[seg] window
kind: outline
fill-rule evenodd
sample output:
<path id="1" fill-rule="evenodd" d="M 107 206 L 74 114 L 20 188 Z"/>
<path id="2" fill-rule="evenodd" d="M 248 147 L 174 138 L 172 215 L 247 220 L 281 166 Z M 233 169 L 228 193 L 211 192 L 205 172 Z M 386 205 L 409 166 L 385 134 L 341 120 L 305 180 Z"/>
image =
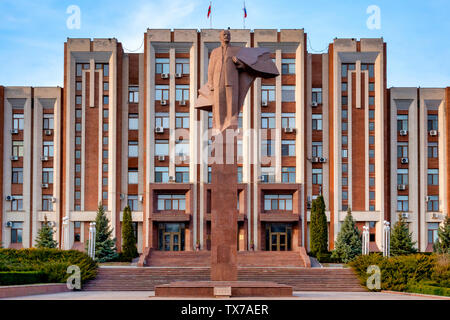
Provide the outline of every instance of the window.
<path id="1" fill-rule="evenodd" d="M 81 157 L 81 151 L 80 150 L 76 150 L 75 153 L 75 157 L 76 159 L 80 159 Z"/>
<path id="2" fill-rule="evenodd" d="M 81 178 L 77 177 L 75 179 L 75 186 L 80 186 L 81 184 Z"/>
<path id="3" fill-rule="evenodd" d="M 108 172 L 108 164 L 103 164 L 102 167 L 102 171 L 104 172 Z"/>
<path id="4" fill-rule="evenodd" d="M 369 105 L 371 106 L 375 105 L 375 97 L 373 96 L 369 96 Z"/>
<path id="5" fill-rule="evenodd" d="M 348 209 L 348 204 L 342 204 L 341 207 L 341 211 L 347 211 Z"/>
<path id="6" fill-rule="evenodd" d="M 176 101 L 189 101 L 189 85 L 176 85 Z"/>
<path id="7" fill-rule="evenodd" d="M 348 97 L 346 96 L 342 96 L 341 99 L 341 103 L 344 107 L 344 105 L 348 105 Z"/>
<path id="8" fill-rule="evenodd" d="M 370 123 L 369 121 L 369 131 L 374 131 L 375 129 L 375 124 L 372 120 Z"/>
<path id="9" fill-rule="evenodd" d="M 269 157 L 274 155 L 273 150 L 274 152 L 274 142 L 271 140 L 262 140 L 261 149 L 261 155 Z"/>
<path id="10" fill-rule="evenodd" d="M 282 113 L 281 116 L 282 128 L 295 128 L 295 113 Z"/>
<path id="11" fill-rule="evenodd" d="M 109 91 L 109 82 L 104 82 L 103 85 L 103 91 Z"/>
<path id="12" fill-rule="evenodd" d="M 373 177 L 369 177 L 369 186 L 375 186 L 375 178 Z"/>
<path id="13" fill-rule="evenodd" d="M 106 64 L 101 65 L 103 66 L 103 75 L 104 77 L 108 77 L 109 75 L 109 66 L 110 65 Z"/>
<path id="14" fill-rule="evenodd" d="M 375 149 L 369 149 L 369 158 L 375 158 Z"/>
<path id="15" fill-rule="evenodd" d="M 103 98 L 103 103 L 104 105 L 108 105 L 109 103 L 109 96 L 108 95 L 104 95 Z"/>
<path id="16" fill-rule="evenodd" d="M 43 195 L 42 198 L 42 211 L 53 211 L 53 207 L 52 196 L 47 195 Z"/>
<path id="17" fill-rule="evenodd" d="M 275 181 L 275 176 L 274 167 L 261 167 L 261 175 L 266 178 L 265 179 L 263 182 L 270 183 L 274 183 Z"/>
<path id="18" fill-rule="evenodd" d="M 12 184 L 23 184 L 23 168 L 12 168 Z"/>
<path id="19" fill-rule="evenodd" d="M 438 130 L 438 115 L 434 114 L 428 114 L 428 122 L 427 120 L 428 126 L 428 131 L 434 130 Z"/>
<path id="20" fill-rule="evenodd" d="M 312 114 L 312 130 L 322 130 L 322 114 Z"/>
<path id="21" fill-rule="evenodd" d="M 278 210 L 291 211 L 293 210 L 292 201 L 293 198 L 292 195 L 274 194 L 265 194 L 264 197 L 264 210 Z"/>
<path id="22" fill-rule="evenodd" d="M 109 140 L 107 136 L 106 136 L 104 137 L 103 138 L 103 145 L 108 145 L 108 142 Z"/>
<path id="23" fill-rule="evenodd" d="M 82 110 L 80 109 L 76 109 L 76 118 L 81 118 L 82 116 Z"/>
<path id="24" fill-rule="evenodd" d="M 167 156 L 169 153 L 169 144 L 168 140 L 155 140 L 155 155 L 158 156 Z"/>
<path id="25" fill-rule="evenodd" d="M 375 191 L 369 191 L 369 200 L 375 200 Z"/>
<path id="26" fill-rule="evenodd" d="M 348 111 L 345 109 L 344 108 L 341 112 L 341 115 L 342 119 L 347 119 L 348 117 Z"/>
<path id="27" fill-rule="evenodd" d="M 238 166 L 237 169 L 237 181 L 238 183 L 242 183 L 243 179 L 243 167 Z M 209 167 L 208 176 L 212 175 L 211 174 L 211 170 L 210 168 L 212 167 Z M 210 179 L 210 178 L 211 177 L 207 178 Z"/>
<path id="28" fill-rule="evenodd" d="M 436 142 L 428 142 L 428 158 L 438 158 L 438 143 Z"/>
<path id="29" fill-rule="evenodd" d="M 242 157 L 243 155 L 243 149 L 242 140 L 237 140 L 237 157 Z"/>
<path id="30" fill-rule="evenodd" d="M 281 67 L 282 71 L 282 74 L 295 74 L 295 59 L 282 59 L 282 63 Z"/>
<path id="31" fill-rule="evenodd" d="M 186 210 L 186 197 L 183 193 L 183 195 L 173 194 L 158 194 L 157 197 L 157 210 Z"/>
<path id="32" fill-rule="evenodd" d="M 407 185 L 408 183 L 408 169 L 397 169 L 397 184 L 402 185 Z"/>
<path id="33" fill-rule="evenodd" d="M 76 136 L 75 139 L 76 146 L 77 145 L 81 145 L 81 137 L 80 136 Z"/>
<path id="34" fill-rule="evenodd" d="M 347 173 L 348 171 L 348 164 L 347 163 L 343 163 L 342 166 L 342 171 L 343 173 Z"/>
<path id="35" fill-rule="evenodd" d="M 312 88 L 312 102 L 314 102 L 318 104 L 322 104 L 322 88 Z"/>
<path id="36" fill-rule="evenodd" d="M 12 223 L 11 232 L 11 243 L 22 243 L 22 236 L 23 226 L 23 222 L 14 222 Z"/>
<path id="37" fill-rule="evenodd" d="M 295 156 L 295 140 L 282 140 L 282 147 L 281 145 L 282 151 L 282 156 Z"/>
<path id="38" fill-rule="evenodd" d="M 375 211 L 375 206 L 373 205 L 369 205 L 369 211 Z"/>
<path id="39" fill-rule="evenodd" d="M 296 179 L 296 168 L 294 167 L 282 167 L 282 173 L 281 171 L 282 181 L 284 183 L 295 183 Z"/>
<path id="40" fill-rule="evenodd" d="M 342 122 L 341 131 L 348 131 L 348 122 L 344 121 Z"/>
<path id="41" fill-rule="evenodd" d="M 14 156 L 23 157 L 23 151 L 24 147 L 23 145 L 23 141 L 19 141 L 15 140 L 16 141 L 12 141 L 12 155 Z"/>
<path id="42" fill-rule="evenodd" d="M 83 64 L 79 63 L 77 63 L 76 66 L 76 76 L 82 76 L 82 70 Z"/>
<path id="43" fill-rule="evenodd" d="M 74 242 L 80 242 L 81 240 L 81 222 L 79 221 L 75 221 L 74 224 Z M 76 209 L 75 211 L 77 211 Z"/>
<path id="44" fill-rule="evenodd" d="M 155 100 L 162 101 L 162 100 L 166 100 L 166 102 L 169 98 L 169 86 L 167 85 L 156 85 L 155 88 Z"/>
<path id="45" fill-rule="evenodd" d="M 323 151 L 323 147 L 322 142 L 312 142 L 312 157 L 322 157 Z"/>
<path id="46" fill-rule="evenodd" d="M 46 130 L 50 130 L 54 129 L 54 115 L 52 114 L 44 114 L 43 117 L 43 129 Z"/>
<path id="47" fill-rule="evenodd" d="M 176 167 L 175 170 L 175 181 L 179 183 L 188 183 L 189 181 L 189 167 Z"/>
<path id="48" fill-rule="evenodd" d="M 241 129 L 243 128 L 243 114 L 241 111 L 238 116 L 238 128 L 242 128 Z"/>
<path id="49" fill-rule="evenodd" d="M 138 175 L 139 177 L 138 169 L 136 168 L 129 168 L 128 171 L 128 184 L 138 184 Z"/>
<path id="50" fill-rule="evenodd" d="M 427 202 L 427 211 L 432 211 L 436 212 L 439 211 L 439 196 L 431 196 L 427 197 L 429 198 Z"/>
<path id="51" fill-rule="evenodd" d="M 408 129 L 408 115 L 406 114 L 398 114 L 397 117 L 397 131 L 403 130 L 407 131 Z"/>
<path id="52" fill-rule="evenodd" d="M 342 186 L 347 186 L 348 184 L 348 177 L 342 177 L 341 182 L 342 182 Z"/>
<path id="53" fill-rule="evenodd" d="M 397 198 L 397 211 L 401 211 L 405 212 L 408 211 L 408 196 L 406 195 L 399 195 Z"/>
<path id="54" fill-rule="evenodd" d="M 15 113 L 14 115 L 13 113 L 13 129 L 22 130 L 24 129 L 24 114 L 19 114 Z"/>
<path id="55" fill-rule="evenodd" d="M 342 200 L 348 200 L 348 191 L 344 190 L 342 192 Z"/>
<path id="56" fill-rule="evenodd" d="M 156 113 L 155 116 L 155 127 L 169 128 L 169 114 L 167 113 Z"/>
<path id="57" fill-rule="evenodd" d="M 127 203 L 131 211 L 137 211 L 138 209 L 138 195 L 128 195 L 127 199 Z"/>
<path id="58" fill-rule="evenodd" d="M 342 135 L 341 138 L 342 145 L 347 145 L 348 143 L 348 136 L 346 135 Z"/>
<path id="59" fill-rule="evenodd" d="M 261 86 L 261 101 L 264 103 L 272 102 L 275 101 L 275 86 Z"/>
<path id="60" fill-rule="evenodd" d="M 155 67 L 156 71 L 155 72 L 156 74 L 169 73 L 169 58 L 156 58 L 155 61 Z"/>
<path id="61" fill-rule="evenodd" d="M 341 85 L 341 91 L 344 92 L 348 91 L 348 87 L 346 82 L 342 82 Z"/>
<path id="62" fill-rule="evenodd" d="M 81 211 L 81 206 L 79 205 L 75 205 L 74 207 L 74 211 Z"/>
<path id="63" fill-rule="evenodd" d="M 323 182 L 323 172 L 321 168 L 313 168 L 312 171 L 312 184 L 316 184 L 321 185 Z"/>
<path id="64" fill-rule="evenodd" d="M 369 173 L 374 173 L 375 171 L 375 165 L 373 164 L 369 164 Z"/>
<path id="65" fill-rule="evenodd" d="M 275 113 L 262 113 L 261 116 L 261 128 L 264 129 L 270 129 L 275 128 Z"/>
<path id="66" fill-rule="evenodd" d="M 169 168 L 167 167 L 155 167 L 155 182 L 158 183 L 167 183 L 169 180 Z"/>
<path id="67" fill-rule="evenodd" d="M 176 155 L 181 156 L 189 156 L 189 140 L 183 139 L 185 140 L 176 140 L 175 143 L 175 151 Z"/>
<path id="68" fill-rule="evenodd" d="M 139 118 L 138 114 L 129 114 L 128 121 L 128 129 L 131 130 L 138 130 L 139 128 Z"/>
<path id="69" fill-rule="evenodd" d="M 212 112 L 208 112 L 208 127 L 210 130 L 213 126 L 213 117 Z"/>
<path id="70" fill-rule="evenodd" d="M 129 94 L 129 103 L 138 103 L 139 101 L 139 87 L 137 86 L 129 86 L 129 90 L 128 88 Z"/>
<path id="71" fill-rule="evenodd" d="M 75 125 L 75 129 L 78 133 L 79 132 L 82 130 L 82 124 L 80 123 L 76 123 Z"/>
<path id="72" fill-rule="evenodd" d="M 397 157 L 400 158 L 407 158 L 408 156 L 408 142 L 398 142 L 397 149 Z"/>
<path id="73" fill-rule="evenodd" d="M 51 184 L 53 183 L 53 168 L 43 168 L 42 175 L 42 183 Z"/>
<path id="74" fill-rule="evenodd" d="M 295 102 L 295 86 L 291 85 L 283 85 L 282 88 L 282 101 L 285 102 Z"/>
<path id="75" fill-rule="evenodd" d="M 176 125 L 176 128 L 189 128 L 189 113 L 176 113 L 175 121 Z"/>
<path id="76" fill-rule="evenodd" d="M 348 150 L 346 149 L 342 149 L 342 158 L 347 158 L 348 156 Z"/>
<path id="77" fill-rule="evenodd" d="M 371 145 L 375 144 L 375 136 L 371 135 L 369 135 L 369 144 Z"/>
<path id="78" fill-rule="evenodd" d="M 438 235 L 439 223 L 428 223 L 428 243 L 430 244 L 434 243 L 438 241 Z"/>
<path id="79" fill-rule="evenodd" d="M 369 84 L 369 92 L 374 92 L 375 90 L 375 83 L 371 82 Z"/>
<path id="80" fill-rule="evenodd" d="M 82 89 L 82 82 L 77 81 L 76 84 L 76 91 L 81 91 Z"/>
<path id="81" fill-rule="evenodd" d="M 439 169 L 428 169 L 428 185 L 438 185 L 439 183 Z"/>
<path id="82" fill-rule="evenodd" d="M 106 191 L 102 191 L 102 200 L 107 200 L 108 198 L 108 192 Z M 107 210 L 106 208 L 105 211 Z"/>
<path id="83" fill-rule="evenodd" d="M 354 63 L 343 63 L 341 66 L 341 76 L 343 77 L 347 77 L 348 75 L 348 71 L 353 71 L 357 68 L 356 67 Z"/>
<path id="84" fill-rule="evenodd" d="M 128 144 L 128 157 L 138 157 L 139 153 L 138 141 L 129 141 Z"/>
<path id="85" fill-rule="evenodd" d="M 374 76 L 374 64 L 361 64 L 361 70 L 366 70 L 370 71 L 368 72 L 369 74 L 369 78 L 373 78 Z"/>
<path id="86" fill-rule="evenodd" d="M 178 74 L 188 74 L 190 73 L 189 66 L 189 59 L 185 58 L 176 58 L 176 63 L 175 67 L 177 75 Z"/>
<path id="87" fill-rule="evenodd" d="M 54 150 L 53 141 L 44 141 L 43 144 L 43 156 L 52 157 L 54 156 Z"/>
<path id="88" fill-rule="evenodd" d="M 11 201 L 11 211 L 22 211 L 23 209 L 23 196 L 18 196 L 14 195 Z"/>

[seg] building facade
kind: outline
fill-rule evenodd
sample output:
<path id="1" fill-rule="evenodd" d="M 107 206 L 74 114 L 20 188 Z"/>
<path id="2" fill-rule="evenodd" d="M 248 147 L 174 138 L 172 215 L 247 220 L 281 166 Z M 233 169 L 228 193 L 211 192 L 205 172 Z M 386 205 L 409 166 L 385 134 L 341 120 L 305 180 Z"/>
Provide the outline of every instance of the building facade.
<path id="1" fill-rule="evenodd" d="M 68 39 L 64 46 L 64 88 L 0 87 L 0 140 L 4 143 L 0 149 L 1 239 L 3 247 L 26 248 L 34 245 L 37 233 L 46 216 L 54 228 L 56 240 L 63 249 L 84 249 L 90 222 L 95 220 L 97 207 L 103 204 L 120 249 L 122 212 L 126 205 L 130 205 L 139 253 L 149 249 L 168 251 L 208 250 L 210 246 L 211 220 L 211 202 L 210 165 L 215 153 L 210 148 L 212 136 L 212 114 L 194 109 L 197 91 L 207 80 L 209 53 L 219 45 L 219 30 L 177 30 L 149 29 L 145 32 L 144 53 L 125 53 L 117 39 Z M 302 247 L 309 248 L 310 202 L 322 193 L 325 199 L 329 229 L 329 245 L 331 250 L 349 207 L 359 227 L 369 226 L 371 251 L 381 251 L 383 220 L 395 223 L 400 215 L 405 216 L 419 251 L 430 251 L 439 225 L 449 213 L 450 198 L 448 160 L 450 156 L 450 88 L 387 88 L 386 44 L 380 39 L 335 39 L 325 54 L 313 54 L 306 51 L 307 35 L 303 30 L 231 30 L 232 45 L 269 48 L 281 75 L 274 79 L 258 79 L 248 92 L 239 121 L 237 149 L 238 250 L 295 251 Z"/>

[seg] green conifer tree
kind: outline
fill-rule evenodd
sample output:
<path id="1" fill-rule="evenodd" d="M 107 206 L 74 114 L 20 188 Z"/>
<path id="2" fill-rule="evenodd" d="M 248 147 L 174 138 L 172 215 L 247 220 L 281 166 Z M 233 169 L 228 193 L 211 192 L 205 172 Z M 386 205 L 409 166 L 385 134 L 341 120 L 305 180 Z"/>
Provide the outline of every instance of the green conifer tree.
<path id="1" fill-rule="evenodd" d="M 105 212 L 102 204 L 99 202 L 96 219 L 96 232 L 95 255 L 95 260 L 99 262 L 106 262 L 114 260 L 118 257 L 117 250 L 115 245 L 116 239 L 111 237 L 112 231 L 109 227 L 109 221 L 105 214 Z M 86 247 L 86 252 L 89 244 L 87 240 Z"/>
<path id="2" fill-rule="evenodd" d="M 341 260 L 342 262 L 347 263 L 352 260 L 357 256 L 362 254 L 362 246 L 361 237 L 360 233 L 352 216 L 350 206 L 347 211 L 347 215 L 344 221 L 338 234 L 336 243 L 335 244 L 335 248 L 332 253 L 332 258 Z"/>
<path id="3" fill-rule="evenodd" d="M 38 233 L 36 240 L 36 247 L 39 248 L 56 248 L 58 244 L 56 243 L 58 242 L 53 239 L 53 230 L 48 224 L 47 218 L 45 215 L 44 220 L 44 222 L 41 228 Z"/>
<path id="4" fill-rule="evenodd" d="M 327 220 L 325 212 L 325 205 L 324 200 L 322 195 L 321 195 L 314 200 L 313 199 L 312 205 L 310 223 L 310 251 L 312 255 L 316 257 L 322 253 L 328 252 L 328 239 Z"/>
<path id="5" fill-rule="evenodd" d="M 413 242 L 411 237 L 412 233 L 410 233 L 408 227 L 407 223 L 399 213 L 399 218 L 391 232 L 390 243 L 390 254 L 394 256 L 412 254 L 417 252 L 417 250 L 414 246 L 416 242 Z"/>
<path id="6" fill-rule="evenodd" d="M 136 243 L 136 239 L 134 233 L 132 222 L 132 214 L 129 206 L 125 206 L 123 213 L 122 230 L 122 251 L 123 257 L 130 261 L 134 258 L 138 256 L 138 253 Z"/>
<path id="7" fill-rule="evenodd" d="M 450 254 L 450 218 L 448 215 L 445 220 L 443 225 L 438 229 L 438 241 L 434 243 L 433 247 L 435 252 L 441 254 L 445 253 Z"/>

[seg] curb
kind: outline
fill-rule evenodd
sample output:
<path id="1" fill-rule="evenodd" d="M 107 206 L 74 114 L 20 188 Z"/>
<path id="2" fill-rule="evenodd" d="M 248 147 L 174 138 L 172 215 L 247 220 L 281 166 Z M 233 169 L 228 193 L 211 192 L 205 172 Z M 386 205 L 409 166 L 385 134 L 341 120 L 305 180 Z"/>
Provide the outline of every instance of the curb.
<path id="1" fill-rule="evenodd" d="M 445 300 L 450 300 L 450 297 L 434 295 L 423 294 L 417 293 L 404 292 L 385 290 L 381 290 L 380 292 L 382 293 L 395 294 L 411 296 L 423 297 L 427 298 L 431 298 Z"/>

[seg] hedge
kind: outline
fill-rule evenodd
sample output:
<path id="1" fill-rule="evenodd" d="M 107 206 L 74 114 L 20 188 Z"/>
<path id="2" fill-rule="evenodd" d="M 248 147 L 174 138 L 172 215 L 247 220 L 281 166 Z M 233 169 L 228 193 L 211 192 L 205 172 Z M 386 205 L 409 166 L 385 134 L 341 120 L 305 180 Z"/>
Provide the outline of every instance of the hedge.
<path id="1" fill-rule="evenodd" d="M 438 286 L 438 284 L 423 282 L 423 283 L 410 284 L 408 287 L 407 291 L 411 293 L 417 293 L 435 295 L 445 296 L 449 296 L 450 298 L 450 288 L 442 287 Z"/>
<path id="2" fill-rule="evenodd" d="M 76 250 L 65 250 L 41 248 L 43 249 L 31 248 L 29 249 L 0 249 L 0 271 L 29 271 L 42 272 L 46 277 L 45 282 L 50 283 L 64 283 L 71 274 L 67 274 L 67 268 L 72 265 L 76 265 L 80 268 L 81 274 L 81 279 L 82 283 L 88 280 L 95 278 L 97 271 L 97 263 L 86 254 Z"/>
<path id="3" fill-rule="evenodd" d="M 9 285 L 18 285 L 27 284 L 42 283 L 46 283 L 46 277 L 45 273 L 37 271 L 2 271 L 0 274 L 0 285 L 8 286 Z"/>

